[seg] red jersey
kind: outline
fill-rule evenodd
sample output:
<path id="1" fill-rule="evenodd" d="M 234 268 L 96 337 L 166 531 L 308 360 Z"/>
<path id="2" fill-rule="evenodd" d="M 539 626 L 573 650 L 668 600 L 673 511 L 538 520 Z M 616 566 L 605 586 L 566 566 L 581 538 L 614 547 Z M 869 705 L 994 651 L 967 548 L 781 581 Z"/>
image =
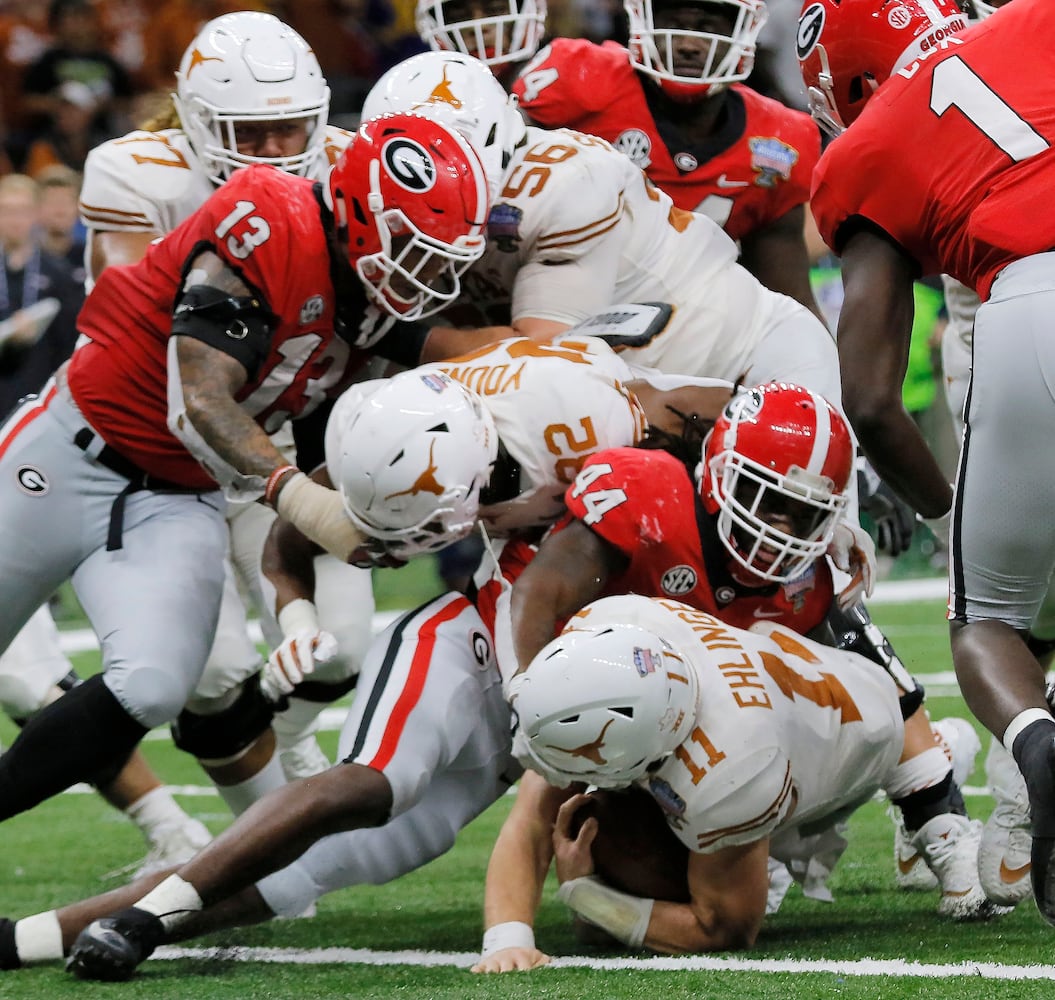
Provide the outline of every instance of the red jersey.
<path id="1" fill-rule="evenodd" d="M 827 561 L 819 559 L 808 572 L 791 583 L 749 588 L 737 583 L 728 572 L 730 558 L 718 535 L 715 518 L 706 512 L 685 466 L 667 452 L 617 447 L 590 457 L 565 497 L 569 513 L 626 556 L 630 563 L 622 574 L 610 579 L 602 596 L 632 593 L 652 597 L 671 597 L 738 627 L 747 628 L 760 619 L 780 623 L 803 635 L 825 620 L 835 593 Z"/>
<path id="2" fill-rule="evenodd" d="M 1019 258 L 1055 248 L 1055 201 L 1049 193 L 1055 169 L 1055 82 L 1048 61 L 1055 50 L 1055 6 L 1048 0 L 1015 0 L 974 28 L 946 40 L 948 44 L 889 78 L 869 101 L 858 119 L 825 150 L 814 178 L 812 208 L 824 241 L 838 254 L 851 230 L 842 227 L 857 216 L 881 228 L 917 262 L 923 274 L 949 273 L 987 299 L 994 278 L 1003 267 Z"/>
<path id="3" fill-rule="evenodd" d="M 212 250 L 244 278 L 278 319 L 267 359 L 236 396 L 239 405 L 271 434 L 288 417 L 305 416 L 325 398 L 342 390 L 367 358 L 335 334 L 335 294 L 330 275 L 330 258 L 313 182 L 261 164 L 240 170 L 196 211 L 168 235 L 152 244 L 138 264 L 105 268 L 79 316 L 78 330 L 90 339 L 75 350 L 67 373 L 70 390 L 83 415 L 110 445 L 149 474 L 192 488 L 215 488 L 213 480 L 168 428 L 168 354 L 174 302 L 183 283 L 188 260 L 204 249 Z"/>
<path id="4" fill-rule="evenodd" d="M 544 127 L 567 127 L 603 137 L 624 153 L 682 208 L 707 214 L 737 240 L 769 224 L 808 200 L 811 175 L 820 153 L 820 133 L 810 117 L 737 84 L 725 91 L 725 121 L 701 149 L 680 149 L 675 126 L 657 122 L 647 102 L 643 78 L 631 65 L 629 51 L 613 42 L 597 45 L 584 40 L 558 38 L 536 56 L 513 86 L 524 112 Z"/>

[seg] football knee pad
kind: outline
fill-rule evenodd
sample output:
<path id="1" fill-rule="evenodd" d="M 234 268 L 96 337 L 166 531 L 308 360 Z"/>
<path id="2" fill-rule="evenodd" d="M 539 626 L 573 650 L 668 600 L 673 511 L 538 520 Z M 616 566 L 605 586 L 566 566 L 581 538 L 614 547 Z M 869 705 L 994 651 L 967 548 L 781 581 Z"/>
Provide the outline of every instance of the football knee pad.
<path id="1" fill-rule="evenodd" d="M 246 681 L 237 699 L 226 708 L 214 714 L 205 715 L 183 710 L 171 727 L 176 746 L 202 760 L 222 760 L 237 756 L 259 738 L 270 727 L 275 707 L 261 694 L 258 674 Z"/>

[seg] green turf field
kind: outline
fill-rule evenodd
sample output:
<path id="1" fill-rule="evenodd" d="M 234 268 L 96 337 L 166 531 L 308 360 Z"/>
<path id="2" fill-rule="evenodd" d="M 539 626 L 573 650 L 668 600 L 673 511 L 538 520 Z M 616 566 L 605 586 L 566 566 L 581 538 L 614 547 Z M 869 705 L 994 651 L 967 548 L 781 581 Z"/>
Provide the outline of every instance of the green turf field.
<path id="1" fill-rule="evenodd" d="M 538 945 L 560 959 L 559 966 L 511 976 L 480 978 L 466 971 L 480 940 L 482 884 L 489 846 L 510 802 L 504 799 L 462 833 L 453 852 L 428 867 L 388 886 L 355 888 L 322 899 L 316 918 L 276 923 L 191 943 L 200 949 L 178 958 L 151 959 L 132 983 L 108 985 L 77 982 L 58 967 L 0 973 L 0 1000 L 129 997 L 216 1000 L 223 998 L 528 998 L 777 998 L 781 1000 L 999 997 L 1003 1000 L 1051 996 L 1052 985 L 1036 978 L 1053 975 L 1055 931 L 1043 924 L 1031 903 L 989 925 L 954 925 L 933 915 L 936 896 L 894 891 L 891 825 L 880 803 L 866 805 L 851 821 L 851 844 L 833 878 L 834 904 L 811 902 L 793 887 L 778 914 L 767 919 L 756 948 L 748 954 L 712 956 L 692 968 L 683 960 L 659 961 L 640 954 L 611 954 L 579 946 L 570 933 L 567 913 L 548 887 L 537 928 Z M 137 832 L 92 794 L 65 794 L 0 826 L 0 914 L 17 917 L 114 886 L 104 875 L 139 858 L 144 848 Z M 933 717 L 966 713 L 949 679 L 950 665 L 940 602 L 922 601 L 907 605 L 876 605 L 872 610 L 914 672 L 933 675 L 928 703 Z M 206 786 L 198 767 L 159 733 L 144 749 L 159 773 L 174 786 Z M 182 796 L 184 806 L 218 832 L 228 823 L 221 801 L 212 794 Z M 386 577 L 381 605 L 397 603 L 401 590 L 426 598 L 432 582 L 417 577 L 412 588 Z M 973 815 L 984 817 L 990 807 L 979 765 L 969 785 L 978 788 L 967 800 Z M 337 732 L 324 733 L 324 749 L 333 752 Z M 14 732 L 3 720 L 0 741 L 9 742 Z M 238 946 L 272 951 L 239 952 Z"/>

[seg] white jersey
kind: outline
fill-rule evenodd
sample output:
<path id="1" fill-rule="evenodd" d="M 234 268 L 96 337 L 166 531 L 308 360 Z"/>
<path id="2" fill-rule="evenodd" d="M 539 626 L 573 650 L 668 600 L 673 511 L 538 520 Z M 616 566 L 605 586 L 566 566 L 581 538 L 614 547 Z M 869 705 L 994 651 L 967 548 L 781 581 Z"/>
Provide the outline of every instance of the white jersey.
<path id="1" fill-rule="evenodd" d="M 489 215 L 486 253 L 464 278 L 464 295 L 446 318 L 457 325 L 487 325 L 534 317 L 573 325 L 617 302 L 667 302 L 675 307 L 670 323 L 647 346 L 626 350 L 635 362 L 664 370 L 736 379 L 785 298 L 768 291 L 737 264 L 737 245 L 711 219 L 676 208 L 669 197 L 651 184 L 632 162 L 602 139 L 566 129 L 550 130 L 528 127 L 527 140 L 513 155 L 503 188 Z"/>
<path id="2" fill-rule="evenodd" d="M 193 151 L 185 134 L 178 128 L 153 132 L 138 130 L 103 143 L 92 150 L 86 160 L 80 202 L 81 219 L 91 235 L 91 230 L 168 233 L 200 207 L 216 190 Z M 325 156 L 317 159 L 313 179 L 320 179 L 352 139 L 352 133 L 334 126 L 327 126 L 324 143 Z"/>
<path id="3" fill-rule="evenodd" d="M 903 748 L 903 725 L 896 686 L 885 672 L 856 654 L 820 645 L 777 625 L 762 623 L 753 632 L 734 628 L 707 614 L 671 600 L 647 600 L 629 595 L 596 601 L 572 620 L 570 628 L 585 622 L 592 626 L 609 621 L 639 625 L 661 636 L 688 659 L 699 680 L 698 722 L 687 740 L 643 784 L 657 800 L 678 837 L 693 851 L 707 853 L 796 829 L 805 835 L 824 828 L 843 813 L 867 800 L 894 771 Z"/>
<path id="4" fill-rule="evenodd" d="M 490 533 L 506 536 L 514 531 L 552 523 L 564 510 L 564 493 L 588 456 L 606 448 L 637 444 L 643 436 L 647 424 L 639 401 L 624 385 L 634 377 L 627 365 L 601 339 L 582 337 L 548 345 L 521 338 L 509 339 L 462 357 L 424 367 L 441 370 L 480 396 L 494 420 L 502 448 L 512 465 L 500 459 L 493 478 L 509 475 L 508 498 L 481 508 L 480 517 Z"/>

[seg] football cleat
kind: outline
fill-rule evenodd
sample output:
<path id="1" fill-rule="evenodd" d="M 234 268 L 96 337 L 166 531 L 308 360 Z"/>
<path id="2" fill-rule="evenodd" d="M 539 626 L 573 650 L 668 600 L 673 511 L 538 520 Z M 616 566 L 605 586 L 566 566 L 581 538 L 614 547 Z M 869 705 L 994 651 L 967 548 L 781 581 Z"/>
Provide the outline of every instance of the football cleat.
<path id="1" fill-rule="evenodd" d="M 989 900 L 979 882 L 977 859 L 982 823 L 957 814 L 947 813 L 932 818 L 913 834 L 911 841 L 937 879 L 941 892 L 937 913 L 958 921 L 988 919 L 1007 910 Z"/>
<path id="2" fill-rule="evenodd" d="M 778 912 L 785 896 L 793 883 L 793 878 L 786 865 L 770 856 L 768 863 L 769 889 L 767 893 L 766 914 L 771 915 Z"/>
<path id="3" fill-rule="evenodd" d="M 165 933 L 160 917 L 133 906 L 112 916 L 93 921 L 80 933 L 74 943 L 65 967 L 81 979 L 103 981 L 125 981 L 133 976 L 139 964 L 147 958 L 164 939 Z"/>
<path id="4" fill-rule="evenodd" d="M 184 864 L 212 841 L 212 835 L 204 824 L 197 820 L 188 818 L 185 822 L 162 827 L 151 837 L 151 849 L 135 871 L 134 879 L 160 872 Z"/>
<path id="5" fill-rule="evenodd" d="M 995 802 L 994 809 L 984 824 L 978 853 L 978 866 L 981 885 L 989 898 L 999 904 L 1013 907 L 1031 893 L 1031 858 L 1030 809 L 1025 781 L 1015 761 L 998 740 L 993 739 L 986 757 L 985 768 L 988 786 Z"/>
<path id="6" fill-rule="evenodd" d="M 913 842 L 913 835 L 907 831 L 897 808 L 890 804 L 888 813 L 894 821 L 895 881 L 899 889 L 910 891 L 930 891 L 938 886 L 938 880 L 928 866 L 923 855 Z"/>

